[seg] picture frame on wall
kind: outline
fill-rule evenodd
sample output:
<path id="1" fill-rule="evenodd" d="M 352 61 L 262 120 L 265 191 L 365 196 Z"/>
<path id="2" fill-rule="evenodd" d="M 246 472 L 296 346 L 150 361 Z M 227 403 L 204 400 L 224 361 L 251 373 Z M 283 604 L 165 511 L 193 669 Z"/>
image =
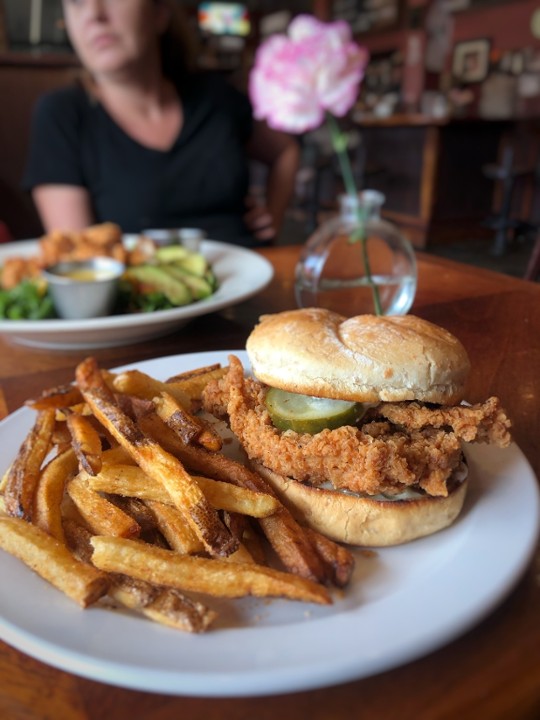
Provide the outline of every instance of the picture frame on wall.
<path id="1" fill-rule="evenodd" d="M 478 83 L 483 81 L 487 76 L 489 71 L 491 43 L 489 39 L 485 38 L 479 38 L 472 40 L 458 43 L 454 46 L 452 62 L 452 71 L 455 79 L 460 82 L 465 83 Z"/>

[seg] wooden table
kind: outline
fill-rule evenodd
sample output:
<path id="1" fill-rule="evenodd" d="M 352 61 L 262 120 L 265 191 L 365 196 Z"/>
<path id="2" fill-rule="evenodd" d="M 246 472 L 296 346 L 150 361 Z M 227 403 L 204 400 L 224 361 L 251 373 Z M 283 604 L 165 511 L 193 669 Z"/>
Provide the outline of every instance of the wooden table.
<path id="1" fill-rule="evenodd" d="M 265 698 L 218 699 L 178 698 L 119 689 L 55 670 L 0 642 L 0 717 L 12 720 L 54 718 L 60 720 L 142 719 L 233 720 L 242 718 L 294 720 L 338 720 L 342 718 L 439 720 L 534 719 L 540 717 L 540 556 L 539 552 L 510 596 L 477 627 L 445 647 L 420 660 L 370 678 L 330 688 Z M 471 402 L 498 394 L 513 420 L 515 439 L 540 477 L 540 285 L 419 254 L 419 288 L 412 312 L 446 327 L 461 339 L 473 362 Z M 260 314 L 294 307 L 292 279 L 298 247 L 266 249 L 263 254 L 273 262 L 277 273 L 269 287 L 253 299 L 216 314 L 196 319 L 188 326 L 163 339 L 132 346 L 93 351 L 103 368 L 183 352 L 243 348 L 248 334 Z M 28 397 L 54 384 L 71 380 L 75 364 L 89 352 L 27 349 L 0 338 L 0 381 L 9 411 L 16 409 Z M 515 519 L 509 518 L 509 526 L 500 529 L 508 534 Z"/>

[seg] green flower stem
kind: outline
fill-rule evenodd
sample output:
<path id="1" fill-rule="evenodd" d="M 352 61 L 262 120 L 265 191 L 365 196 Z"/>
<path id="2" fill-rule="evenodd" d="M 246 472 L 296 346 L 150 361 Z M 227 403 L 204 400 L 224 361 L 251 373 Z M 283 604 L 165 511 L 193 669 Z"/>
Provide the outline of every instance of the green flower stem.
<path id="1" fill-rule="evenodd" d="M 348 145 L 348 139 L 346 134 L 341 131 L 335 118 L 331 114 L 327 114 L 327 122 L 330 134 L 332 145 L 336 153 L 343 179 L 346 193 L 357 198 L 358 192 L 347 149 Z M 383 314 L 380 300 L 379 289 L 373 281 L 369 261 L 365 232 L 365 214 L 364 209 L 359 204 L 357 208 L 358 229 L 351 237 L 352 242 L 360 242 L 363 262 L 366 276 L 372 291 L 373 301 L 375 314 L 379 316 Z"/>

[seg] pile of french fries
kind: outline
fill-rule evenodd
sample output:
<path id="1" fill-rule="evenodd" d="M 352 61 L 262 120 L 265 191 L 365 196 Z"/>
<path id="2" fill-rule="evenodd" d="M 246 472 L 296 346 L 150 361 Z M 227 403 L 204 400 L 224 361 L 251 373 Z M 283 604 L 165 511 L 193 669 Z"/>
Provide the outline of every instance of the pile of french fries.
<path id="1" fill-rule="evenodd" d="M 113 373 L 100 368 L 94 358 L 88 358 L 76 368 L 74 384 L 49 390 L 27 403 L 38 415 L 0 486 L 0 546 L 85 608 L 104 599 L 174 628 L 197 633 L 207 630 L 217 618 L 211 598 L 278 597 L 319 604 L 331 604 L 330 586 L 343 587 L 350 581 L 354 559 L 348 549 L 297 523 L 259 474 L 224 453 L 223 440 L 213 424 L 197 415 L 205 384 L 223 376 L 228 369 L 218 366 L 199 368 L 162 382 L 137 370 Z"/>

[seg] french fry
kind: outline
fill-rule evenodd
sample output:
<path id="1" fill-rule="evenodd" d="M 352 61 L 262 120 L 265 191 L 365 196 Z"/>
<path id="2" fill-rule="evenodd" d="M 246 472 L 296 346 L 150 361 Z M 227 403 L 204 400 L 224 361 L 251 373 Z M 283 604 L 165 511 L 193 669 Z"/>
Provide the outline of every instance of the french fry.
<path id="1" fill-rule="evenodd" d="M 239 539 L 239 546 L 237 551 L 226 559 L 230 561 L 244 563 L 255 563 L 255 559 L 244 542 L 244 536 L 249 534 L 250 526 L 249 520 L 246 516 L 235 513 L 230 513 L 226 511 L 223 514 L 225 523 L 233 535 Z M 259 564 L 267 564 L 264 561 Z"/>
<path id="2" fill-rule="evenodd" d="M 237 550 L 237 544 L 204 495 L 200 487 L 187 472 L 180 461 L 162 448 L 160 444 L 143 433 L 128 416 L 119 409 L 105 384 L 94 359 L 89 358 L 78 366 L 76 372 L 77 382 L 86 401 L 92 409 L 94 414 L 116 439 L 118 443 L 124 447 L 148 475 L 164 485 L 171 498 L 211 555 L 227 555 Z"/>
<path id="3" fill-rule="evenodd" d="M 328 574 L 332 583 L 337 587 L 344 588 L 350 582 L 355 563 L 353 554 L 346 548 L 330 539 L 313 529 L 304 527 L 304 530 L 313 544 L 322 560 L 326 565 Z"/>
<path id="4" fill-rule="evenodd" d="M 85 608 L 107 593 L 117 604 L 161 624 L 193 633 L 206 631 L 217 617 L 214 610 L 183 594 L 193 592 L 216 597 L 279 597 L 322 604 L 333 602 L 325 584 L 345 587 L 351 576 L 354 559 L 347 549 L 298 523 L 262 475 L 221 453 L 221 437 L 205 422 L 193 414 L 201 402 L 201 395 L 208 382 L 222 377 L 228 370 L 215 365 L 175 376 L 164 383 L 137 371 L 116 374 L 100 369 L 92 357 L 76 368 L 76 385 L 53 388 L 27 404 L 38 412 L 37 419 L 0 483 L 0 547 L 13 554 Z M 274 569 L 276 556 L 287 571 Z"/>
<path id="5" fill-rule="evenodd" d="M 323 586 L 301 577 L 263 566 L 230 562 L 224 560 L 203 558 L 184 555 L 136 541 L 110 537 L 94 536 L 91 541 L 94 550 L 92 561 L 97 568 L 110 572 L 119 573 L 182 591 L 190 591 L 218 597 L 241 597 L 250 595 L 260 597 L 284 597 L 294 600 L 324 604 L 331 604 L 331 597 Z"/>
<path id="6" fill-rule="evenodd" d="M 58 412 L 57 414 L 57 418 L 51 438 L 51 445 L 56 446 L 56 448 L 62 448 L 62 451 L 72 446 L 72 437 L 64 417 L 62 420 L 58 420 Z"/>
<path id="7" fill-rule="evenodd" d="M 204 551 L 204 546 L 192 529 L 186 522 L 184 517 L 175 507 L 153 500 L 147 500 L 146 504 L 154 516 L 158 528 L 165 538 L 172 549 L 184 554 L 194 554 Z"/>
<path id="8" fill-rule="evenodd" d="M 219 379 L 227 373 L 227 367 L 223 368 L 218 365 L 214 365 L 177 375 L 164 382 L 155 379 L 137 370 L 125 371 L 114 376 L 110 374 L 107 379 L 108 384 L 115 391 L 150 400 L 162 392 L 166 392 L 174 397 L 185 409 L 190 410 L 196 409 L 200 404 L 202 392 L 208 383 L 212 380 Z"/>
<path id="9" fill-rule="evenodd" d="M 140 427 L 153 436 L 158 436 L 166 449 L 179 457 L 184 465 L 193 471 L 258 492 L 262 492 L 273 495 L 273 491 L 263 478 L 240 463 L 220 453 L 211 453 L 202 448 L 184 444 L 161 420 L 156 414 L 145 414 L 138 419 Z M 292 572 L 306 578 L 319 582 L 327 582 L 329 578 L 327 569 L 303 529 L 296 521 L 288 510 L 280 504 L 279 510 L 268 517 L 258 519 L 263 532 L 285 567 Z"/>
<path id="10" fill-rule="evenodd" d="M 173 589 L 163 589 L 155 600 L 141 609 L 141 612 L 152 620 L 173 628 L 194 633 L 200 633 L 206 631 L 216 619 L 217 613 L 199 602 L 190 599 Z"/>
<path id="11" fill-rule="evenodd" d="M 123 606 L 140 612 L 154 621 L 179 630 L 195 633 L 203 632 L 208 629 L 218 615 L 201 603 L 192 600 L 174 589 L 162 589 L 145 582 L 135 580 L 126 576 L 118 575 L 113 577 L 112 585 L 109 592 L 110 596 Z"/>
<path id="12" fill-rule="evenodd" d="M 38 398 L 28 400 L 25 404 L 35 410 L 60 409 L 70 407 L 82 402 L 82 396 L 79 389 L 74 385 L 64 385 L 45 390 Z"/>
<path id="13" fill-rule="evenodd" d="M 154 405 L 152 400 L 150 400 L 130 395 L 115 392 L 114 395 L 115 402 L 121 410 L 123 412 L 127 415 L 132 418 L 143 412 L 150 412 L 154 410 Z"/>
<path id="14" fill-rule="evenodd" d="M 320 582 L 332 582 L 341 587 L 345 585 L 351 577 L 354 564 L 352 554 L 345 548 L 329 540 L 323 545 L 323 541 L 317 542 L 315 536 L 309 534 L 280 503 L 279 511 L 266 518 L 260 518 L 259 523 L 263 532 L 283 564 L 289 571 Z M 273 491 L 265 479 L 242 464 L 220 453 L 211 453 L 197 447 L 186 444 L 163 423 L 157 414 L 145 413 L 139 419 L 140 426 L 150 435 L 159 436 L 162 444 L 171 453 L 178 456 L 186 467 L 195 472 L 199 472 L 248 489 L 274 495 Z"/>
<path id="15" fill-rule="evenodd" d="M 138 498 L 145 501 L 152 500 L 163 503 L 174 504 L 169 494 L 163 484 L 151 478 L 137 465 L 131 465 L 123 463 L 111 463 L 106 462 L 99 473 L 95 476 L 88 478 L 89 485 L 93 490 L 126 497 Z"/>
<path id="16" fill-rule="evenodd" d="M 89 485 L 93 490 L 126 496 L 136 497 L 146 500 L 153 500 L 165 503 L 172 504 L 172 500 L 163 485 L 148 477 L 140 467 L 134 465 L 116 464 L 105 463 L 97 475 L 88 479 Z M 281 507 L 278 499 L 271 494 L 258 492 L 228 483 L 197 475 L 192 476 L 214 508 L 256 517 L 264 517 L 272 514 Z"/>
<path id="17" fill-rule="evenodd" d="M 353 556 L 348 550 L 329 540 L 325 544 L 296 521 L 288 509 L 280 504 L 280 510 L 267 517 L 259 518 L 260 527 L 284 566 L 290 571 L 321 582 L 334 582 L 341 587 L 347 583 L 351 576 L 354 564 Z M 270 486 L 261 476 L 235 461 L 221 454 L 205 452 L 202 448 L 184 447 L 179 449 L 179 455 L 186 465 L 196 471 L 203 472 L 260 492 L 272 493 Z"/>
<path id="18" fill-rule="evenodd" d="M 209 501 L 214 507 L 231 512 L 235 512 L 257 518 L 267 517 L 279 510 L 281 504 L 277 498 L 269 493 L 256 490 L 209 478 L 199 475 L 193 475 L 194 479 L 198 482 Z"/>
<path id="19" fill-rule="evenodd" d="M 229 367 L 222 367 L 219 364 L 201 368 L 174 376 L 166 381 L 167 388 L 172 386 L 189 398 L 190 404 L 188 407 L 193 411 L 200 407 L 202 393 L 207 384 L 211 381 L 221 379 L 227 372 Z"/>
<path id="20" fill-rule="evenodd" d="M 75 403 L 74 405 L 64 408 L 56 408 L 56 415 L 57 421 L 61 421 L 64 422 L 68 413 L 73 412 L 82 415 L 91 419 L 92 415 L 91 411 L 87 405 L 84 401 L 81 395 L 81 402 Z"/>
<path id="21" fill-rule="evenodd" d="M 267 563 L 257 563 L 257 562 L 251 553 L 250 550 L 245 543 L 241 542 L 236 552 L 224 559 L 227 561 L 241 563 L 246 563 L 259 564 L 263 565 Z"/>
<path id="22" fill-rule="evenodd" d="M 248 529 L 249 521 L 246 516 L 236 513 L 232 513 L 225 511 L 223 514 L 223 518 L 224 522 L 230 530 L 233 535 L 238 538 L 239 542 L 242 540 L 244 532 Z"/>
<path id="23" fill-rule="evenodd" d="M 216 617 L 216 613 L 199 602 L 192 601 L 177 591 L 169 589 L 164 589 L 141 580 L 136 580 L 128 576 L 116 574 L 109 574 L 110 584 L 107 594 L 122 606 L 142 613 L 152 620 L 180 630 L 191 632 L 203 632 L 210 626 Z M 66 535 L 70 547 L 75 554 L 82 562 L 90 563 L 93 550 L 91 543 L 92 533 L 71 520 L 66 520 Z"/>
<path id="24" fill-rule="evenodd" d="M 141 533 L 139 537 L 146 540 L 147 536 L 155 534 L 157 528 L 155 519 L 152 513 L 144 502 L 139 499 L 131 497 L 124 497 L 117 495 L 106 494 L 106 496 L 109 501 L 125 513 L 134 519 L 140 527 Z"/>
<path id="25" fill-rule="evenodd" d="M 302 525 L 302 531 L 306 535 L 319 556 L 326 569 L 327 576 L 331 583 L 339 587 L 345 587 L 350 580 L 354 569 L 354 558 L 351 552 L 345 547 L 316 531 L 306 526 Z M 256 462 L 252 462 L 252 466 L 262 478 L 264 482 L 270 482 L 273 471 Z"/>
<path id="26" fill-rule="evenodd" d="M 87 403 L 84 403 L 83 407 L 88 409 L 88 414 L 85 412 L 80 412 L 95 431 L 100 439 L 101 441 L 101 448 L 100 453 L 101 461 L 103 462 L 103 448 L 111 449 L 118 446 L 114 438 L 93 414 Z"/>
<path id="27" fill-rule="evenodd" d="M 93 567 L 85 564 L 75 558 L 66 546 L 36 526 L 19 518 L 7 517 L 0 517 L 0 547 L 22 561 L 44 579 L 56 587 L 83 607 L 93 604 L 108 591 L 109 580 L 107 575 Z"/>
<path id="28" fill-rule="evenodd" d="M 210 380 L 222 377 L 228 371 L 228 367 L 222 368 L 221 363 L 213 363 L 215 364 L 200 367 L 184 371 L 168 378 L 167 377 L 166 383 L 183 383 L 196 379 L 202 381 L 206 385 Z M 216 372 L 219 374 L 216 376 Z"/>
<path id="29" fill-rule="evenodd" d="M 67 426 L 71 435 L 73 448 L 77 457 L 80 468 L 90 475 L 95 475 L 100 471 L 102 463 L 102 459 L 101 455 L 102 447 L 100 436 L 88 418 L 78 413 L 69 412 L 66 417 Z"/>
<path id="30" fill-rule="evenodd" d="M 82 562 L 92 565 L 91 561 L 93 550 L 90 540 L 93 536 L 92 532 L 80 523 L 85 521 L 81 517 L 76 520 L 71 517 L 64 517 L 63 525 L 64 527 L 65 543 L 76 558 Z"/>
<path id="31" fill-rule="evenodd" d="M 64 542 L 64 535 L 62 519 L 61 505 L 65 487 L 68 481 L 73 478 L 78 468 L 78 463 L 76 455 L 73 449 L 69 449 L 55 456 L 45 467 L 40 476 L 35 496 L 34 513 L 33 523 L 60 542 Z"/>
<path id="32" fill-rule="evenodd" d="M 269 517 L 260 519 L 259 523 L 264 534 L 284 566 L 290 572 L 320 582 L 326 583 L 330 580 L 326 568 L 301 527 L 286 508 L 282 507 L 278 512 Z"/>
<path id="33" fill-rule="evenodd" d="M 264 541 L 264 536 L 255 525 L 253 522 L 244 531 L 242 543 L 255 563 L 264 565 L 269 564 L 267 560 L 267 554 Z"/>
<path id="34" fill-rule="evenodd" d="M 8 514 L 14 517 L 20 517 L 28 521 L 32 519 L 34 495 L 39 479 L 42 464 L 49 450 L 51 439 L 55 424 L 55 413 L 54 409 L 39 411 L 35 424 L 26 437 L 9 471 L 4 495 Z"/>
<path id="35" fill-rule="evenodd" d="M 196 554 L 204 551 L 204 547 L 191 528 L 186 522 L 182 514 L 172 505 L 153 500 L 145 500 L 145 506 L 152 516 L 154 527 L 162 534 L 171 549 L 184 554 Z M 226 559 L 237 562 L 254 562 L 253 558 L 247 548 L 240 543 L 238 549 Z M 130 513 L 141 524 L 139 515 L 132 512 Z M 134 502 L 134 498 L 125 498 L 126 501 Z"/>
<path id="36" fill-rule="evenodd" d="M 220 435 L 216 432 L 206 423 L 199 418 L 193 415 L 179 404 L 169 393 L 164 392 L 159 396 L 154 398 L 153 402 L 158 416 L 172 429 L 177 433 L 186 444 L 196 443 L 212 451 L 219 451 L 222 447 L 222 440 Z"/>
<path id="37" fill-rule="evenodd" d="M 162 392 L 166 392 L 173 396 L 180 404 L 188 410 L 191 406 L 190 396 L 186 393 L 174 383 L 167 384 L 152 377 L 138 370 L 129 370 L 118 374 L 112 378 L 112 384 L 115 392 L 131 395 L 144 399 L 151 400 Z"/>
<path id="38" fill-rule="evenodd" d="M 67 491 L 88 526 L 98 533 L 123 537 L 132 537 L 140 535 L 140 527 L 135 520 L 89 487 L 84 473 L 80 473 L 77 477 L 70 481 L 67 487 Z"/>
<path id="39" fill-rule="evenodd" d="M 66 522 L 70 522 L 72 521 L 80 525 L 85 526 L 85 522 L 83 517 L 74 502 L 66 491 L 62 500 L 62 520 L 65 534 Z"/>
<path id="40" fill-rule="evenodd" d="M 104 465 L 127 464 L 136 465 L 136 463 L 128 452 L 120 445 L 115 446 L 102 451 L 102 469 Z"/>

